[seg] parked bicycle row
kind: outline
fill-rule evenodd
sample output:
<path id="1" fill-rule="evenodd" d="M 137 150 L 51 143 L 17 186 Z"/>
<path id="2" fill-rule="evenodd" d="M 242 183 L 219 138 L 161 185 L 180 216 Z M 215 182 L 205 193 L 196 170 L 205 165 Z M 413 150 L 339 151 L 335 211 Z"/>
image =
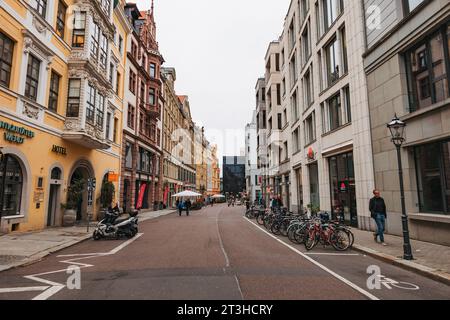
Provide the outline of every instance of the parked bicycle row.
<path id="1" fill-rule="evenodd" d="M 340 223 L 341 222 L 331 221 L 330 216 L 328 212 L 320 212 L 314 215 L 308 215 L 307 211 L 302 214 L 294 214 L 288 211 L 284 208 L 278 208 L 266 209 L 261 206 L 253 206 L 247 210 L 245 216 L 249 219 L 255 219 L 258 224 L 262 225 L 269 231 L 275 235 L 287 236 L 291 242 L 298 244 L 303 244 L 307 250 L 311 250 L 319 243 L 325 247 L 329 245 L 339 251 L 345 251 L 351 248 L 354 242 L 354 236 L 349 227 Z"/>

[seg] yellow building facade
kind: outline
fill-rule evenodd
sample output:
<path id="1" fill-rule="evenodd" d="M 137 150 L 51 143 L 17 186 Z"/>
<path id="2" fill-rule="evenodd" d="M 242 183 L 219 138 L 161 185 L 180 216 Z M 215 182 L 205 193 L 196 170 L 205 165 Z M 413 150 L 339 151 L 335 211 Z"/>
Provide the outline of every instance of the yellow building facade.
<path id="1" fill-rule="evenodd" d="M 76 213 L 75 220 L 84 221 L 89 217 L 96 220 L 102 206 L 100 200 L 102 185 L 107 181 L 113 183 L 115 192 L 113 199 L 117 199 L 120 191 L 117 177 L 120 172 L 120 151 L 122 126 L 123 86 L 126 47 L 126 41 L 130 28 L 123 12 L 124 1 L 100 0 L 65 1 L 59 0 L 3 0 L 0 4 L 0 149 L 1 153 L 0 172 L 0 232 L 37 230 L 74 222 L 67 215 Z M 75 193 L 77 182 L 80 187 L 76 197 L 69 199 L 68 192 Z"/>

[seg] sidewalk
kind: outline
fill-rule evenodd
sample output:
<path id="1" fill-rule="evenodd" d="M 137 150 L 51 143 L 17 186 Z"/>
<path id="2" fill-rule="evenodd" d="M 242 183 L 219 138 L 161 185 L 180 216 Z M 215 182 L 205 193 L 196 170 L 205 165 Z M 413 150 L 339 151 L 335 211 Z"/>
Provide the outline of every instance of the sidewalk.
<path id="1" fill-rule="evenodd" d="M 385 235 L 385 241 L 388 246 L 383 246 L 379 243 L 375 243 L 372 232 L 355 229 L 351 229 L 355 236 L 355 243 L 353 248 L 358 251 L 409 270 L 416 272 L 439 281 L 450 285 L 450 247 L 411 239 L 412 254 L 415 260 L 409 261 L 403 259 L 403 238 L 398 236 L 390 235 Z"/>
<path id="2" fill-rule="evenodd" d="M 52 253 L 71 246 L 83 241 L 91 238 L 94 226 L 97 224 L 91 221 L 89 232 L 87 232 L 87 225 L 71 227 L 61 227 L 45 229 L 41 231 L 21 233 L 14 233 L 0 236 L 0 272 L 8 269 L 33 263 Z M 160 217 L 175 212 L 172 208 L 167 210 L 142 212 L 139 215 L 140 222 Z"/>

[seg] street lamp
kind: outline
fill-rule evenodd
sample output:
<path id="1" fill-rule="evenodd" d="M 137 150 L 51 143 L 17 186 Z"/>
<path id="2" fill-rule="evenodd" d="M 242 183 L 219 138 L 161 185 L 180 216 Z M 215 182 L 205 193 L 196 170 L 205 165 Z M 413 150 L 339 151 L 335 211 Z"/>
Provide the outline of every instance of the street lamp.
<path id="1" fill-rule="evenodd" d="M 403 173 L 401 157 L 401 147 L 405 140 L 404 136 L 406 125 L 407 124 L 402 121 L 395 115 L 394 119 L 387 125 L 390 131 L 392 138 L 392 142 L 396 147 L 397 153 L 398 165 L 400 188 L 401 195 L 402 217 L 402 224 L 404 244 L 404 260 L 413 260 L 412 252 L 410 242 L 408 224 L 408 220 L 406 212 L 405 203 L 404 186 L 403 177 Z"/>

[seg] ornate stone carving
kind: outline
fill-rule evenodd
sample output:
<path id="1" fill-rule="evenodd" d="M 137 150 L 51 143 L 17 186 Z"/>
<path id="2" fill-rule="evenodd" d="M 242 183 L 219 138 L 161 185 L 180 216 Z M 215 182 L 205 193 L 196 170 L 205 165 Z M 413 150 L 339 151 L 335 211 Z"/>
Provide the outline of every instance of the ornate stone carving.
<path id="1" fill-rule="evenodd" d="M 78 120 L 66 120 L 65 125 L 65 129 L 71 131 L 78 131 L 80 130 L 80 126 L 79 125 Z"/>
<path id="2" fill-rule="evenodd" d="M 39 33 L 43 33 L 48 29 L 46 24 L 41 21 L 36 15 L 33 15 L 33 25 Z"/>
<path id="3" fill-rule="evenodd" d="M 38 121 L 40 108 L 32 104 L 27 102 L 28 101 L 23 101 L 23 114 L 24 114 L 30 118 L 37 120 Z"/>

